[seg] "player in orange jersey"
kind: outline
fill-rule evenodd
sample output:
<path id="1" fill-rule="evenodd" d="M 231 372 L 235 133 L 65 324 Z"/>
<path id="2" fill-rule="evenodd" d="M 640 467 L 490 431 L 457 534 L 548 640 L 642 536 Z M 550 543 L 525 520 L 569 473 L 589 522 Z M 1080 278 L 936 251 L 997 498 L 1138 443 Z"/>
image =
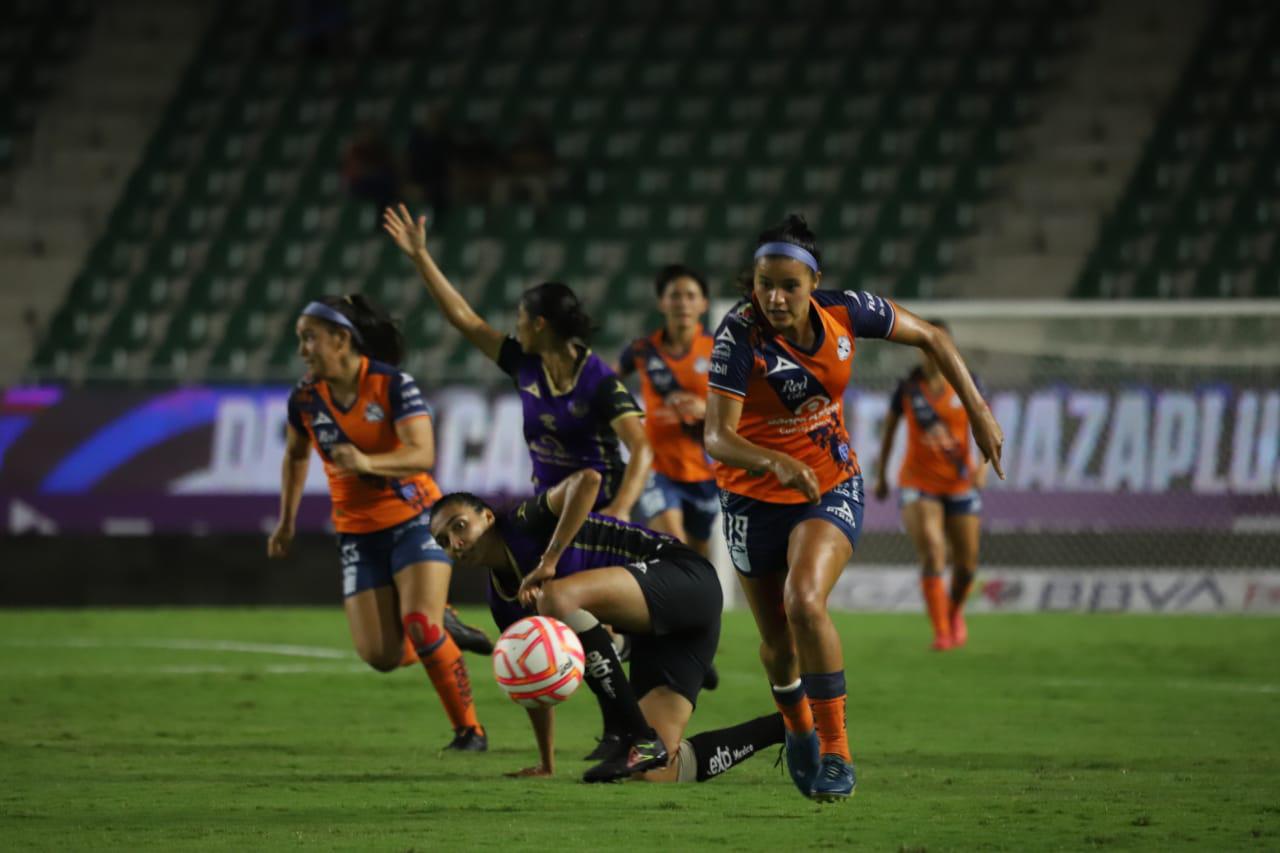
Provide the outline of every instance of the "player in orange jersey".
<path id="1" fill-rule="evenodd" d="M 287 556 L 313 444 L 321 456 L 330 485 L 333 521 L 341 551 L 344 605 L 352 637 L 360 657 L 379 672 L 395 670 L 401 662 L 404 637 L 408 637 L 440 697 L 456 735 L 446 749 L 473 751 L 487 750 L 487 738 L 477 718 L 467 668 L 457 645 L 443 625 L 451 568 L 449 559 L 429 533 L 430 508 L 441 492 L 427 471 L 434 465 L 434 438 L 430 411 L 412 377 L 396 368 L 403 354 L 403 341 L 397 326 L 359 294 L 308 303 L 295 324 L 300 354 L 309 371 L 289 396 L 286 452 L 282 468 L 281 518 L 267 545 L 270 558 Z"/>
<path id="2" fill-rule="evenodd" d="M 707 284 L 698 272 L 677 263 L 659 270 L 655 283 L 658 307 L 665 320 L 663 328 L 629 343 L 619 358 L 619 376 L 639 373 L 645 409 L 644 425 L 653 451 L 653 470 L 638 504 L 649 528 L 670 534 L 707 557 L 712 526 L 719 511 L 719 499 L 711 464 L 702 443 L 712 339 L 700 323 L 708 308 Z"/>
<path id="3" fill-rule="evenodd" d="M 981 490 L 985 484 L 987 467 L 975 465 L 969 442 L 969 417 L 959 397 L 931 355 L 921 351 L 921 366 L 913 370 L 894 390 L 883 431 L 875 485 L 876 498 L 882 500 L 889 494 L 885 471 L 900 419 L 906 418 L 907 451 L 899 475 L 900 500 L 903 523 L 914 544 L 922 566 L 922 591 L 934 633 L 933 649 L 941 651 L 964 645 L 968 638 L 963 608 L 976 571 L 980 533 Z M 944 589 L 941 575 L 949 545 L 953 562 L 950 592 Z M 945 323 L 936 321 L 932 324 L 949 334 Z"/>
<path id="4" fill-rule="evenodd" d="M 802 218 L 794 215 L 759 235 L 751 293 L 725 316 L 714 337 L 705 433 L 707 451 L 722 464 L 716 469 L 729 551 L 762 638 L 761 656 L 787 729 L 786 750 L 791 777 L 803 794 L 823 802 L 848 798 L 856 787 L 846 729 L 846 692 L 842 647 L 827 610 L 827 598 L 853 553 L 861 526 L 864 486 L 844 421 L 843 398 L 850 379 L 855 338 L 882 338 L 921 348 L 936 359 L 966 407 L 979 448 L 998 467 L 1003 436 L 948 336 L 887 300 L 864 292 L 821 290 L 820 256 L 814 236 Z"/>

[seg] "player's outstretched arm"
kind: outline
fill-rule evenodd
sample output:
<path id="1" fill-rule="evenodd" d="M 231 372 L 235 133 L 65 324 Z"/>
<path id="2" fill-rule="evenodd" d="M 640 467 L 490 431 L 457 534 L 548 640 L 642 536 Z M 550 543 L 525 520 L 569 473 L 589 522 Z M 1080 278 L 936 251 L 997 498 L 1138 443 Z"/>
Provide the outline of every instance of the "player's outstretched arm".
<path id="1" fill-rule="evenodd" d="M 384 212 L 384 230 L 392 237 L 396 244 L 413 262 L 428 291 L 440 307 L 447 321 L 457 329 L 475 346 L 489 358 L 496 362 L 505 336 L 493 328 L 479 315 L 445 276 L 433 260 L 426 248 L 426 217 L 421 215 L 415 220 L 402 203 L 398 208 L 387 208 Z"/>
<path id="2" fill-rule="evenodd" d="M 888 461 L 891 454 L 897 429 L 900 419 L 900 414 L 896 409 L 890 408 L 885 417 L 882 429 L 880 449 L 876 464 L 876 475 L 874 487 L 875 497 L 879 500 L 884 500 L 888 495 L 888 486 L 886 472 Z"/>
<path id="3" fill-rule="evenodd" d="M 295 534 L 296 518 L 309 467 L 310 439 L 288 423 L 286 427 L 286 445 L 281 471 L 282 480 L 279 521 L 268 541 L 268 557 L 273 558 L 284 558 L 288 553 Z"/>
<path id="4" fill-rule="evenodd" d="M 919 348 L 931 356 L 961 400 L 967 413 L 974 438 L 985 460 L 990 462 L 1000 478 L 1004 479 L 1001 459 L 1003 436 L 1001 428 L 980 394 L 964 361 L 948 334 L 900 306 L 896 306 L 896 320 L 889 340 Z"/>
<path id="5" fill-rule="evenodd" d="M 741 437 L 737 432 L 743 406 L 742 401 L 717 393 L 710 393 L 707 400 L 704 439 L 706 450 L 717 461 L 753 472 L 774 474 L 782 486 L 798 490 L 811 502 L 818 502 L 821 496 L 817 476 L 807 465 L 783 453 L 765 449 Z"/>
<path id="6" fill-rule="evenodd" d="M 542 584 L 554 576 L 559 557 L 578 533 L 595 503 L 602 480 L 601 475 L 593 469 L 581 469 L 550 489 L 546 494 L 549 509 L 559 518 L 550 540 L 536 568 L 523 578 L 518 594 L 519 601 L 527 607 L 534 607 Z"/>
<path id="7" fill-rule="evenodd" d="M 627 448 L 629 456 L 617 493 L 611 503 L 600 510 L 600 514 L 617 518 L 629 522 L 631 511 L 644 489 L 652 464 L 653 452 L 639 416 L 621 416 L 613 420 L 612 427 L 618 437 Z"/>
<path id="8" fill-rule="evenodd" d="M 526 708 L 535 735 L 540 757 L 539 765 L 506 774 L 512 778 L 543 777 L 554 775 L 554 707 Z"/>

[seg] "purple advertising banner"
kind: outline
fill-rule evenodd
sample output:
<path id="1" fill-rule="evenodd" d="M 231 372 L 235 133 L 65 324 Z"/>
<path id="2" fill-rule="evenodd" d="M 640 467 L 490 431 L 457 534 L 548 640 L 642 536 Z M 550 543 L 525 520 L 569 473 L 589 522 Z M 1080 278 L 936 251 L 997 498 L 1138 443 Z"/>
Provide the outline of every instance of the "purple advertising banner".
<path id="1" fill-rule="evenodd" d="M 1179 530 L 1276 532 L 1280 527 L 1280 394 L 1274 389 L 1218 386 L 1168 388 L 1076 388 L 1058 385 L 993 393 L 990 403 L 1005 432 L 1005 481 L 991 477 L 983 497 L 984 525 L 993 532 Z M 158 392 L 41 387 L 8 389 L 0 400 L 0 500 L 9 533 L 105 532 L 109 534 L 267 532 L 276 519 L 287 387 L 179 388 Z M 452 386 L 429 394 L 435 413 L 438 463 L 434 474 L 444 491 L 462 489 L 498 498 L 528 494 L 530 473 L 517 396 Z M 863 471 L 873 471 L 888 394 L 864 392 L 848 396 L 845 411 Z M 323 467 L 313 457 L 300 518 L 302 530 L 325 530 L 329 512 Z M 865 529 L 899 530 L 896 500 L 867 503 Z M 887 465 L 892 477 L 899 465 L 896 457 Z"/>

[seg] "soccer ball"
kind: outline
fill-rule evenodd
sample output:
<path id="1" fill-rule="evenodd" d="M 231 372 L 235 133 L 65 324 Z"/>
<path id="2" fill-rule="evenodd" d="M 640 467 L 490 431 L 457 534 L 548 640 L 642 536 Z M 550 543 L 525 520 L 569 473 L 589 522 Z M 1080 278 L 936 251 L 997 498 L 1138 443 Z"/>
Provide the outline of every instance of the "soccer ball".
<path id="1" fill-rule="evenodd" d="M 497 642 L 492 655 L 495 680 L 513 701 L 526 707 L 553 706 L 567 699 L 582 682 L 585 666 L 583 648 L 575 633 L 564 623 L 549 617 L 535 616 L 521 619 L 507 628 Z"/>

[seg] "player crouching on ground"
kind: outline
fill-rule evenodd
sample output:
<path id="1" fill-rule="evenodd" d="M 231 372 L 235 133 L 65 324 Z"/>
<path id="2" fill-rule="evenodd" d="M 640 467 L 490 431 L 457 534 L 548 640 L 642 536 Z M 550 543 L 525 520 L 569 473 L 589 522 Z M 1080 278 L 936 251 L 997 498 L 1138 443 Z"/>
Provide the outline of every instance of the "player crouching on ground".
<path id="1" fill-rule="evenodd" d="M 723 594 L 713 565 L 689 547 L 663 534 L 589 512 L 602 479 L 595 470 L 582 470 L 508 512 L 498 513 L 473 494 L 448 494 L 435 504 L 431 532 L 459 568 L 489 571 L 488 598 L 492 615 L 500 630 L 534 613 L 562 620 L 578 634 L 587 657 L 585 679 L 616 729 L 626 732 L 616 752 L 585 772 L 585 782 L 609 782 L 633 776 L 650 781 L 706 781 L 769 745 L 781 743 L 785 734 L 780 714 L 775 713 L 731 727 L 683 738 L 718 643 Z M 554 773 L 553 708 L 528 708 L 542 762 L 512 775 L 545 776 Z M 604 622 L 632 636 L 631 677 L 627 679 Z"/>

